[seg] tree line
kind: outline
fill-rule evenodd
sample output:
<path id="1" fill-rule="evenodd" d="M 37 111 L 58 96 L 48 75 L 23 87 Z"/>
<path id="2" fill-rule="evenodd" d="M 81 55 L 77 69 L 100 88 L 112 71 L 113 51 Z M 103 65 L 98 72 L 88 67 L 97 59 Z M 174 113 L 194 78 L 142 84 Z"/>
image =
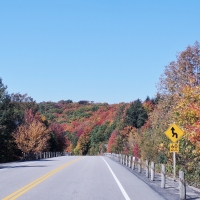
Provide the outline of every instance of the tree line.
<path id="1" fill-rule="evenodd" d="M 41 152 L 49 150 L 54 151 L 64 151 L 68 143 L 67 138 L 63 129 L 59 123 L 50 123 L 50 121 L 46 120 L 45 116 L 41 115 L 38 110 L 38 106 L 34 100 L 26 94 L 23 95 L 19 93 L 15 94 L 8 94 L 7 87 L 3 83 L 1 78 L 0 81 L 0 162 L 5 162 L 17 160 L 24 154 L 34 154 L 37 152 Z"/>

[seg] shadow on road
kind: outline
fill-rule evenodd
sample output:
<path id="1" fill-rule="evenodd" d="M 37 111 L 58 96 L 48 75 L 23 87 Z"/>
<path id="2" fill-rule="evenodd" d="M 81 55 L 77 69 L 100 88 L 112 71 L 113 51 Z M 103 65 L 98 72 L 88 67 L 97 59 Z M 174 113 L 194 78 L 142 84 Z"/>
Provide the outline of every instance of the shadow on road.
<path id="1" fill-rule="evenodd" d="M 30 167 L 31 168 L 32 167 L 36 167 L 34 168 L 39 167 L 48 167 L 45 165 L 38 165 L 34 166 L 28 165 L 20 165 L 16 166 L 2 166 L 1 165 L 0 170 L 2 169 L 9 168 L 17 168 Z"/>
<path id="2" fill-rule="evenodd" d="M 40 160 L 23 160 L 19 161 L 20 163 L 23 162 L 35 162 L 48 161 L 58 161 L 56 160 L 47 159 L 44 159 Z"/>

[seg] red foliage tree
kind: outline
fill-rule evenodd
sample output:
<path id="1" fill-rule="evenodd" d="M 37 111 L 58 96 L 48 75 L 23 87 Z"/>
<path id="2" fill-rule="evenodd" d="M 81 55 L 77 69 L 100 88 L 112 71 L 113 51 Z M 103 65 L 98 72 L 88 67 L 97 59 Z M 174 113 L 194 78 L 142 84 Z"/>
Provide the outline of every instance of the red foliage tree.
<path id="1" fill-rule="evenodd" d="M 67 145 L 69 145 L 68 139 L 65 134 L 63 127 L 59 124 L 58 123 L 54 123 L 50 125 L 50 128 L 49 126 L 52 135 L 51 136 L 52 145 L 54 149 L 52 150 L 60 151 L 64 151 L 67 147 Z"/>
<path id="2" fill-rule="evenodd" d="M 133 148 L 133 154 L 137 160 L 140 156 L 139 147 L 137 143 L 136 143 Z"/>
<path id="3" fill-rule="evenodd" d="M 113 148 L 115 144 L 115 141 L 117 137 L 117 132 L 115 131 L 113 131 L 109 139 L 108 144 L 107 152 L 110 153 L 111 153 Z"/>

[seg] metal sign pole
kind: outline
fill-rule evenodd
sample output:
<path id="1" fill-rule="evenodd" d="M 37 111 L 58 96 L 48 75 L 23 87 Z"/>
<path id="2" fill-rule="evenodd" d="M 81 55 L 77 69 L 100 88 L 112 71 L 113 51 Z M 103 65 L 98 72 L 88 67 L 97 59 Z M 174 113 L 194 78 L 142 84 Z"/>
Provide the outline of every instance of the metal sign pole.
<path id="1" fill-rule="evenodd" d="M 177 153 L 173 152 L 173 163 L 174 173 L 174 177 L 173 178 L 175 182 L 176 179 L 176 154 Z"/>

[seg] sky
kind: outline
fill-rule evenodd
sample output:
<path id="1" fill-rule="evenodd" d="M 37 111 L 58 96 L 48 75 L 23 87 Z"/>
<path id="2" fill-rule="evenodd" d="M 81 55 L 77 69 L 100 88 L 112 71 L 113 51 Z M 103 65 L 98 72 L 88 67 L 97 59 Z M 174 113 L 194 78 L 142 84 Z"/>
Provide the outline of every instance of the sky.
<path id="1" fill-rule="evenodd" d="M 83 100 L 113 104 L 123 102 L 129 103 L 139 98 L 143 101 L 147 96 L 154 97 L 157 92 L 156 85 L 166 66 L 172 61 L 176 61 L 177 53 L 185 50 L 188 45 L 193 45 L 196 41 L 200 41 L 200 0 L 169 0 L 165 1 L 155 0 L 70 0 L 36 0 L 32 1 L 22 0 L 0 0 L 0 76 L 7 87 L 9 93 L 26 93 L 38 102 L 66 100 L 70 99 L 76 102 Z"/>

